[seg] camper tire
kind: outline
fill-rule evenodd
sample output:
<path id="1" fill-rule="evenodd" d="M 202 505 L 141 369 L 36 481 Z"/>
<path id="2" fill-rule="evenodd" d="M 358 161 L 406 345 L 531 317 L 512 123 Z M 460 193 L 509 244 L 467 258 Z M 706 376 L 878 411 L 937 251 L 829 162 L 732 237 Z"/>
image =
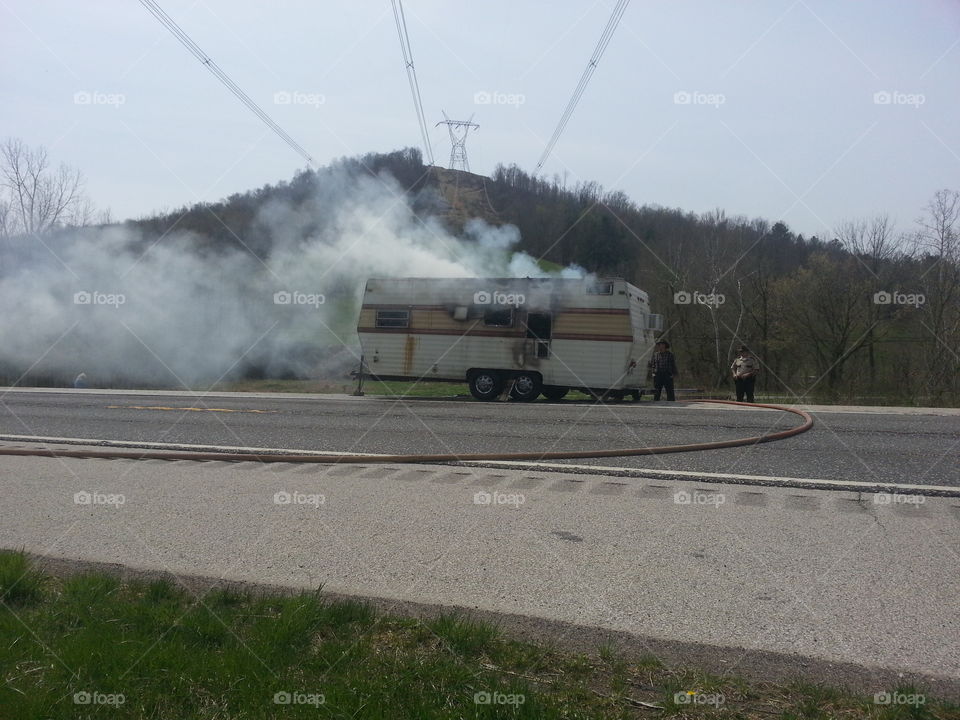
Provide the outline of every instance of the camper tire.
<path id="1" fill-rule="evenodd" d="M 552 401 L 558 401 L 564 398 L 569 393 L 569 388 L 560 386 L 544 386 L 541 392 L 546 399 Z"/>
<path id="2" fill-rule="evenodd" d="M 504 384 L 503 378 L 498 372 L 489 370 L 477 370 L 470 373 L 468 377 L 468 383 L 471 394 L 478 400 L 483 401 L 491 401 L 496 399 L 500 395 L 503 390 Z"/>
<path id="3" fill-rule="evenodd" d="M 530 402 L 535 400 L 540 394 L 542 386 L 542 379 L 538 373 L 526 372 L 521 372 L 514 374 L 510 395 L 513 400 L 524 402 Z"/>

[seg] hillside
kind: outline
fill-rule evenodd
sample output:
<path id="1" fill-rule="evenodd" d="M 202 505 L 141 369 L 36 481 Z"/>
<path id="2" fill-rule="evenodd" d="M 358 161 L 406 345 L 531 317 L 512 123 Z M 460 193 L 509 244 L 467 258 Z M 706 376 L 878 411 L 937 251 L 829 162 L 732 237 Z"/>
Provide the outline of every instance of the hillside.
<path id="1" fill-rule="evenodd" d="M 503 220 L 491 204 L 487 192 L 486 184 L 489 179 L 484 176 L 463 171 L 434 167 L 430 169 L 432 179 L 446 204 L 446 211 L 440 213 L 450 227 L 462 227 L 466 221 L 472 218 L 480 218 L 492 224 L 502 224 Z"/>
<path id="2" fill-rule="evenodd" d="M 175 344 L 169 352 L 191 358 L 182 373 L 310 376 L 334 348 L 353 341 L 356 294 L 365 277 L 376 275 L 508 273 L 511 253 L 522 252 L 553 267 L 578 266 L 597 274 L 623 276 L 649 293 L 654 310 L 666 316 L 664 336 L 674 344 L 684 386 L 724 387 L 735 345 L 747 342 L 764 362 L 761 385 L 789 396 L 880 399 L 935 404 L 960 402 L 960 201 L 956 192 L 936 192 L 918 225 L 901 235 L 882 217 L 842 224 L 835 239 L 804 238 L 776 220 L 727 217 L 722 209 L 703 215 L 641 204 L 589 182 L 566 188 L 557 181 L 533 177 L 516 167 L 498 167 L 491 177 L 424 166 L 419 151 L 410 149 L 341 160 L 316 171 L 302 171 L 289 181 L 117 225 L 56 231 L 41 248 L 29 238 L 11 239 L 0 254 L 0 278 L 9 285 L 10 305 L 28 316 L 43 314 L 65 286 L 78 284 L 50 258 L 50 252 L 82 255 L 72 265 L 90 266 L 104 288 L 139 277 L 131 295 L 161 294 L 189 299 L 143 310 L 143 332 L 175 335 L 196 329 L 188 351 Z M 310 323 L 256 304 L 251 299 L 294 282 L 306 289 L 321 283 L 329 301 Z M 10 270 L 39 263 L 48 274 L 49 297 L 25 296 Z M 116 373 L 155 362 L 125 341 L 115 353 L 137 359 L 117 366 Z M 20 360 L 10 351 L 0 355 L 0 374 L 15 374 Z M 222 359 L 209 363 L 210 336 L 222 337 Z M 261 323 L 270 338 L 250 349 Z M 114 367 L 114 358 L 103 350 L 95 361 Z M 95 333 L 84 347 L 101 349 Z M 56 340 L 54 323 L 44 341 Z M 100 266 L 117 267 L 112 276 Z"/>

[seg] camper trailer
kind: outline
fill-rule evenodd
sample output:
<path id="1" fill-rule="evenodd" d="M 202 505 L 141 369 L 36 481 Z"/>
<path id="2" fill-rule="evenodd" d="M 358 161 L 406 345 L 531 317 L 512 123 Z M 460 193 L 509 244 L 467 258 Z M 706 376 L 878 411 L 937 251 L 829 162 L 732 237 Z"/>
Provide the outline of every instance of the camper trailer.
<path id="1" fill-rule="evenodd" d="M 639 399 L 647 372 L 647 363 L 653 348 L 655 331 L 662 330 L 662 316 L 650 314 L 647 294 L 621 279 L 481 279 L 477 278 L 435 279 L 368 279 L 357 328 L 364 358 L 364 372 L 376 379 L 466 382 L 475 398 L 492 401 L 507 392 L 513 400 L 534 401 L 541 394 L 554 401 L 563 397 L 572 388 L 600 397 L 622 398 L 628 393 Z"/>

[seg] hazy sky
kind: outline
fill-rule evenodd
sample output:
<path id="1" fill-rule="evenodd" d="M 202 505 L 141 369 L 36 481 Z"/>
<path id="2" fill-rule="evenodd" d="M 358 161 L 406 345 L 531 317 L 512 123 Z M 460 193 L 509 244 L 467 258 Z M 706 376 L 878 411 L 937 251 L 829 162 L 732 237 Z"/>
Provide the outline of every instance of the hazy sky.
<path id="1" fill-rule="evenodd" d="M 545 171 L 623 191 L 638 203 L 782 219 L 797 231 L 825 236 L 840 220 L 888 211 L 905 231 L 936 189 L 960 189 L 960 0 L 839 1 L 791 0 L 645 2 L 633 0 Z M 246 109 L 135 0 L 92 2 L 1 0 L 2 136 L 16 136 L 85 172 L 91 198 L 119 219 L 218 198 L 291 177 L 305 162 Z M 161 7 L 251 96 L 322 165 L 334 158 L 421 144 L 389 0 L 248 2 L 160 0 Z M 467 141 L 471 170 L 488 175 L 500 161 L 532 171 L 609 17 L 614 1 L 457 3 L 437 0 L 407 0 L 404 7 L 425 110 L 432 127 L 446 113 L 457 119 L 473 116 L 481 127 Z M 431 129 L 436 163 L 446 166 L 450 150 L 445 128 Z"/>

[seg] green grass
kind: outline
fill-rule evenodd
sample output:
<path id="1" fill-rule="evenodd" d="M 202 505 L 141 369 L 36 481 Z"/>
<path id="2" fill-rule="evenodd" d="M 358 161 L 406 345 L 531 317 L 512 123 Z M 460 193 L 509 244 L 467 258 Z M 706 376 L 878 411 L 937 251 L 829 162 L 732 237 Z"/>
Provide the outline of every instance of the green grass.
<path id="1" fill-rule="evenodd" d="M 39 572 L 32 567 L 26 554 L 22 552 L 3 552 L 0 556 L 0 602 L 12 608 L 37 602 L 42 595 L 46 578 Z"/>
<path id="2" fill-rule="evenodd" d="M 287 717 L 373 719 L 507 718 L 586 719 L 721 717 L 764 718 L 927 718 L 941 720 L 960 718 L 960 707 L 927 700 L 923 706 L 882 706 L 839 690 L 804 684 L 778 685 L 710 676 L 694 669 L 668 668 L 650 655 L 632 659 L 605 645 L 591 656 L 508 639 L 497 627 L 460 615 L 447 613 L 425 621 L 381 615 L 362 602 L 331 601 L 316 592 L 289 596 L 263 596 L 217 589 L 197 599 L 170 581 L 124 582 L 105 574 L 76 575 L 66 579 L 48 578 L 35 571 L 22 553 L 0 552 L 0 578 L 7 593 L 0 607 L 0 718 L 191 718 L 215 720 Z M 723 695 L 723 705 L 676 704 L 674 694 Z M 923 692 L 912 688 L 898 688 L 901 694 Z M 662 709 L 639 706 L 641 702 L 659 705 Z"/>

